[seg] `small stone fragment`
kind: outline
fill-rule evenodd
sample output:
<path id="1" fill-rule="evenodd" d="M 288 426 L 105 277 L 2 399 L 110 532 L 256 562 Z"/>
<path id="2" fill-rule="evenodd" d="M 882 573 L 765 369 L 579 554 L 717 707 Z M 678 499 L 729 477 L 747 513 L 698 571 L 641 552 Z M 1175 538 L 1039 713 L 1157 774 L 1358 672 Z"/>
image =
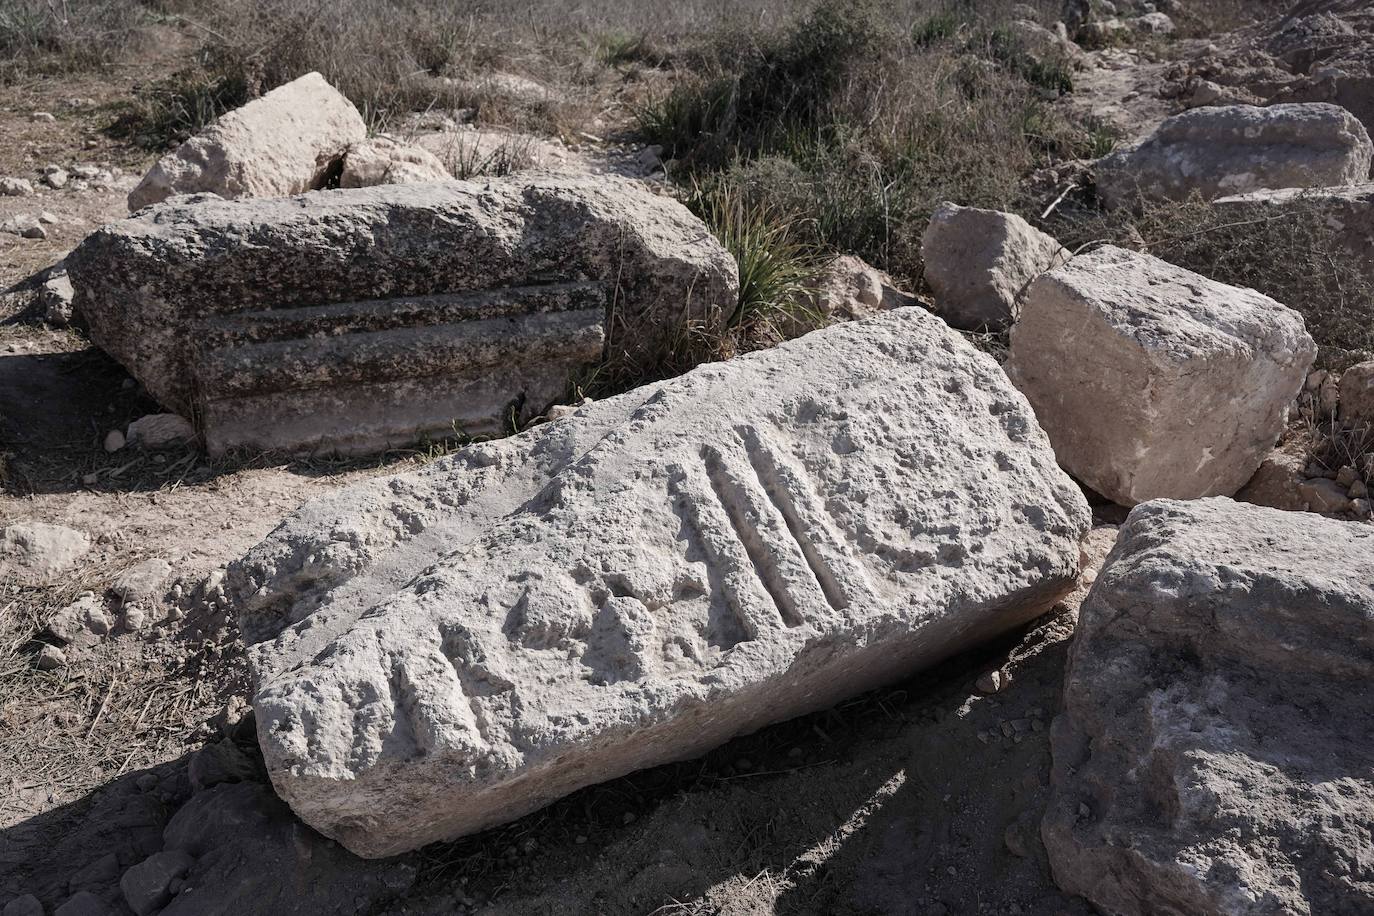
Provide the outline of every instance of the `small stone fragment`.
<path id="1" fill-rule="evenodd" d="M 37 522 L 22 522 L 0 528 L 0 580 L 12 578 L 26 585 L 48 584 L 57 576 L 69 569 L 90 550 L 90 538 L 83 532 L 63 526 Z"/>
<path id="2" fill-rule="evenodd" d="M 92 892 L 83 890 L 75 894 L 64 903 L 55 909 L 53 916 L 114 916 L 112 909 L 98 896 Z"/>
<path id="3" fill-rule="evenodd" d="M 172 572 L 172 566 L 167 560 L 160 558 L 150 558 L 124 570 L 116 579 L 110 588 L 125 602 L 152 601 L 161 600 L 165 594 L 168 580 Z"/>
<path id="4" fill-rule="evenodd" d="M 1341 376 L 1339 383 L 1339 415 L 1342 422 L 1348 425 L 1367 424 L 1374 429 L 1374 361 L 1368 361 L 1356 365 L 1346 370 Z"/>
<path id="5" fill-rule="evenodd" d="M 108 633 L 111 625 L 111 620 L 102 603 L 93 596 L 85 596 L 56 612 L 48 623 L 48 631 L 57 638 L 68 644 L 83 645 L 94 642 L 95 637 Z"/>
<path id="6" fill-rule="evenodd" d="M 53 327 L 65 327 L 69 325 L 74 315 L 73 308 L 74 291 L 71 282 L 66 273 L 64 265 L 60 264 L 50 269 L 39 288 L 39 304 L 43 312 L 44 320 Z"/>
<path id="7" fill-rule="evenodd" d="M 0 182 L 0 196 L 30 196 L 34 194 L 34 188 L 29 180 L 15 177 L 1 177 Z"/>
<path id="8" fill-rule="evenodd" d="M 82 890 L 98 892 L 117 883 L 121 871 L 117 853 L 109 852 L 74 873 L 68 883 L 68 892 L 75 893 Z"/>
<path id="9" fill-rule="evenodd" d="M 1006 682 L 1005 676 L 1001 670 L 992 670 L 979 676 L 975 683 L 975 688 L 980 694 L 987 695 L 995 694 L 1002 690 Z"/>
<path id="10" fill-rule="evenodd" d="M 1069 254 L 1055 239 L 1029 225 L 1022 217 L 1012 214 L 945 203 L 936 210 L 923 236 L 921 252 L 925 263 L 925 278 L 935 295 L 937 312 L 953 327 L 970 330 L 1005 327 L 1017 319 L 1026 289 L 1036 277 L 1066 262 Z"/>
<path id="11" fill-rule="evenodd" d="M 37 897 L 31 894 L 27 894 L 9 901 L 0 912 L 3 916 L 44 916 L 44 907 Z"/>
<path id="12" fill-rule="evenodd" d="M 808 318 L 824 321 L 837 320 L 852 320 L 894 308 L 915 305 L 917 301 L 914 297 L 898 288 L 891 276 L 854 256 L 844 255 L 832 259 L 820 272 L 808 290 L 803 293 Z"/>
<path id="13" fill-rule="evenodd" d="M 128 196 L 129 211 L 135 211 L 175 195 L 208 192 L 230 199 L 248 197 L 281 197 L 321 188 L 351 143 L 365 140 L 367 128 L 355 106 L 314 71 L 274 89 L 247 104 L 223 115 L 156 164 Z"/>
<path id="14" fill-rule="evenodd" d="M 256 765 L 231 740 L 225 739 L 197 750 L 189 765 L 189 778 L 194 789 L 198 791 L 223 783 L 250 781 L 258 777 Z"/>
<path id="15" fill-rule="evenodd" d="M 402 184 L 449 180 L 453 178 L 438 157 L 422 147 L 408 146 L 387 134 L 352 144 L 344 157 L 340 188 L 358 188 L 392 184 Z"/>
<path id="16" fill-rule="evenodd" d="M 1274 449 L 1262 462 L 1252 478 L 1235 496 L 1238 501 L 1290 511 L 1306 511 L 1307 499 L 1299 489 L 1306 479 L 1306 463 L 1304 457 L 1296 452 L 1282 449 Z"/>
<path id="17" fill-rule="evenodd" d="M 41 671 L 50 671 L 66 666 L 66 655 L 58 648 L 48 645 L 44 645 L 37 655 L 36 662 L 37 669 Z"/>
<path id="18" fill-rule="evenodd" d="M 103 443 L 105 451 L 111 453 L 118 451 L 124 447 L 126 443 L 126 439 L 124 433 L 118 430 L 111 430 L 106 436 Z"/>
<path id="19" fill-rule="evenodd" d="M 1303 482 L 1299 487 L 1299 492 L 1306 503 L 1309 511 L 1320 513 L 1339 513 L 1347 510 L 1349 502 L 1347 488 L 1328 478 L 1315 478 Z"/>
<path id="20" fill-rule="evenodd" d="M 127 441 L 131 444 L 150 449 L 160 449 L 194 444 L 197 438 L 194 426 L 186 419 L 176 414 L 162 413 L 142 417 L 130 424 L 127 431 Z"/>
<path id="21" fill-rule="evenodd" d="M 156 853 L 126 871 L 120 881 L 120 887 L 126 902 L 137 916 L 148 916 L 167 905 L 171 898 L 169 886 L 173 880 L 184 876 L 195 862 L 189 854 L 179 850 L 165 850 Z"/>

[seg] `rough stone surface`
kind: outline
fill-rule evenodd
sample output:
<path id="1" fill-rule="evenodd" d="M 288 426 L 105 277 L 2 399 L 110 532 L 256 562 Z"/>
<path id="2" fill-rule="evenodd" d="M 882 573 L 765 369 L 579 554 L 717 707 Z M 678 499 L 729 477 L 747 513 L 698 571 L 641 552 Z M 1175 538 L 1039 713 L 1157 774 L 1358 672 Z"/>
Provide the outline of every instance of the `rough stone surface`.
<path id="1" fill-rule="evenodd" d="M 188 420 L 176 414 L 163 413 L 144 416 L 130 424 L 127 431 L 127 443 L 153 449 L 167 448 L 192 444 L 196 441 L 197 437 L 194 427 Z"/>
<path id="2" fill-rule="evenodd" d="M 1104 912 L 1124 914 L 1353 914 L 1374 911 L 1374 878 L 1367 845 L 1374 826 L 1374 776 L 1369 765 L 1374 732 L 1374 581 L 1356 572 L 1374 569 L 1374 528 L 1214 499 L 1187 503 L 1155 501 L 1133 510 L 1081 613 L 1067 673 L 1063 712 L 1053 724 L 1053 794 L 1041 828 L 1056 880 L 1065 890 L 1085 896 Z"/>
<path id="3" fill-rule="evenodd" d="M 953 327 L 971 330 L 1004 327 L 1016 320 L 1026 288 L 1036 277 L 1068 260 L 1068 254 L 1056 240 L 1034 228 L 1018 215 L 945 203 L 935 211 L 922 240 L 925 277 L 935 296 L 937 312 Z"/>
<path id="4" fill-rule="evenodd" d="M 855 256 L 843 255 L 833 259 L 822 271 L 809 295 L 808 309 L 824 319 L 852 320 L 895 308 L 917 305 L 917 299 L 898 288 L 891 276 Z"/>
<path id="5" fill-rule="evenodd" d="M 1306 460 L 1300 450 L 1276 449 L 1264 458 L 1252 478 L 1235 496 L 1238 501 L 1290 511 L 1307 511 L 1308 501 L 1299 488 L 1306 480 L 1305 470 Z"/>
<path id="6" fill-rule="evenodd" d="M 1310 103 L 1260 107 L 1241 105 L 1198 108 L 1170 118 L 1138 146 L 1111 154 L 1097 164 L 1097 193 L 1109 207 L 1129 203 L 1139 195 L 1154 199 L 1182 200 L 1196 192 L 1208 199 L 1266 188 L 1304 188 L 1351 185 L 1368 180 L 1374 148 L 1363 125 L 1346 110 L 1330 104 Z"/>
<path id="7" fill-rule="evenodd" d="M 774 348 L 583 407 L 575 415 L 509 439 L 471 447 L 421 472 L 369 483 L 306 507 L 230 570 L 228 582 L 255 676 L 258 736 L 275 787 L 305 821 L 363 856 L 383 856 L 510 820 L 585 785 L 702 752 L 732 736 L 832 703 L 948 655 L 1041 613 L 1074 585 L 1088 512 L 1080 492 L 1059 469 L 1028 405 L 991 360 L 920 308 L 905 308 L 863 321 L 840 324 Z"/>
<path id="8" fill-rule="evenodd" d="M 1351 425 L 1368 425 L 1374 428 L 1374 361 L 1367 361 L 1351 367 L 1342 374 L 1339 383 L 1339 417 L 1345 423 Z"/>
<path id="9" fill-rule="evenodd" d="M 88 891 L 79 891 L 54 910 L 54 916 L 113 916 L 113 911 L 108 904 L 98 896 Z"/>
<path id="10" fill-rule="evenodd" d="M 125 602 L 147 601 L 160 599 L 165 592 L 167 583 L 172 573 L 172 566 L 167 560 L 160 558 L 150 558 L 134 565 L 120 573 L 111 586 L 111 590 Z"/>
<path id="11" fill-rule="evenodd" d="M 1161 496 L 1182 499 L 1233 494 L 1249 480 L 1284 428 L 1287 409 L 1303 386 L 1316 350 L 1299 314 L 1257 292 L 1218 283 L 1153 257 L 1106 245 L 1038 278 L 1027 293 L 1021 318 L 1013 328 L 1007 373 L 1033 404 L 1064 468 L 1098 492 L 1125 507 Z"/>
<path id="12" fill-rule="evenodd" d="M 44 909 L 40 901 L 30 893 L 10 900 L 3 909 L 3 916 L 44 916 Z"/>
<path id="13" fill-rule="evenodd" d="M 164 832 L 165 848 L 186 853 L 195 859 L 180 893 L 160 912 L 160 916 L 312 916 L 323 913 L 353 914 L 361 911 L 388 911 L 380 903 L 404 893 L 415 880 L 415 865 L 402 861 L 365 863 L 303 825 L 267 786 L 256 782 L 224 783 L 197 794 L 170 819 Z"/>
<path id="14" fill-rule="evenodd" d="M 359 188 L 390 184 L 400 184 L 450 180 L 451 176 L 440 160 L 432 152 L 417 146 L 409 146 L 390 136 L 383 135 L 351 145 L 345 157 L 340 182 L 341 188 Z"/>
<path id="15" fill-rule="evenodd" d="M 26 585 L 40 585 L 49 583 L 53 578 L 66 571 L 90 550 L 90 538 L 83 532 L 62 526 L 38 522 L 23 522 L 0 528 L 0 580 L 12 579 Z"/>
<path id="16" fill-rule="evenodd" d="M 508 181 L 431 183 L 321 192 L 293 199 L 222 201 L 207 197 L 172 200 L 92 233 L 67 259 L 80 310 L 96 342 L 123 364 L 168 410 L 200 419 L 212 455 L 236 448 L 365 452 L 437 435 L 498 433 L 539 413 L 568 389 L 571 377 L 600 360 L 607 344 L 631 358 L 651 358 L 673 342 L 689 319 L 711 325 L 738 295 L 735 261 L 687 209 L 633 181 L 559 176 L 523 177 Z"/>
<path id="17" fill-rule="evenodd" d="M 350 145 L 366 139 L 366 125 L 354 105 L 316 73 L 308 73 L 223 116 L 155 164 L 127 199 L 132 212 L 175 195 L 209 192 L 225 198 L 284 197 L 323 187 Z"/>
<path id="18" fill-rule="evenodd" d="M 126 871 L 119 882 L 125 901 L 137 916 L 147 916 L 162 909 L 170 900 L 172 896 L 169 886 L 173 880 L 184 876 L 195 862 L 189 855 L 179 850 L 165 850 L 154 854 Z"/>

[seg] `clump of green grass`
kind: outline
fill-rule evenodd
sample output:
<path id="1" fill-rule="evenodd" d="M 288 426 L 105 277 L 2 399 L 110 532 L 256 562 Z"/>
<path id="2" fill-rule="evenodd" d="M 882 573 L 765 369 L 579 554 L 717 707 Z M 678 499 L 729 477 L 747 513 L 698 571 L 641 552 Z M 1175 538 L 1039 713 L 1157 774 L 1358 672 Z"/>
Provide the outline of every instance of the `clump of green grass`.
<path id="1" fill-rule="evenodd" d="M 925 16 L 916 22 L 911 29 L 911 41 L 916 48 L 925 48 L 951 40 L 956 36 L 963 21 L 955 11 L 946 9 Z"/>
<path id="2" fill-rule="evenodd" d="M 728 182 L 696 187 L 685 203 L 702 219 L 737 262 L 739 274 L 739 296 L 733 312 L 725 318 L 725 331 L 740 334 L 756 335 L 761 332 L 782 336 L 793 326 L 815 326 L 821 319 L 810 309 L 808 293 L 817 279 L 818 260 L 797 229 L 798 217 L 775 209 L 768 202 L 752 199 Z"/>
<path id="3" fill-rule="evenodd" d="M 652 37 L 644 31 L 635 32 L 622 29 L 613 29 L 598 36 L 595 42 L 595 53 L 597 58 L 604 66 L 617 67 L 633 64 L 640 64 L 651 67 L 660 67 L 668 61 L 668 55 L 664 48 Z"/>
<path id="4" fill-rule="evenodd" d="M 1014 34 L 973 4 L 946 4 L 904 29 L 891 14 L 868 2 L 823 0 L 793 25 L 769 31 L 739 31 L 698 53 L 695 71 L 638 114 L 639 131 L 677 161 L 679 179 L 732 185 L 755 205 L 795 219 L 804 242 L 816 248 L 856 254 L 913 285 L 921 275 L 919 240 L 931 212 L 944 200 L 1007 209 L 1019 199 L 1023 178 L 1038 166 L 1084 155 L 1105 144 L 1102 134 L 1067 121 L 1049 99 L 1072 88 L 1068 63 L 1028 54 Z"/>

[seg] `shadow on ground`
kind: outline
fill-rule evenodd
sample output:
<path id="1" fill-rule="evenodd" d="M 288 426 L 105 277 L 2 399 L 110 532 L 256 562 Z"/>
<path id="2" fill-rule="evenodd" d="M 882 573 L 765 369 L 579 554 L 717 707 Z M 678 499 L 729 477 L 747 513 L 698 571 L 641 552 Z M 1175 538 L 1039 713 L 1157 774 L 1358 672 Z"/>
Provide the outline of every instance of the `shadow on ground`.
<path id="1" fill-rule="evenodd" d="M 510 825 L 389 860 L 361 861 L 299 822 L 264 782 L 250 718 L 201 751 L 146 771 L 125 774 L 87 796 L 0 831 L 0 898 L 33 892 L 51 908 L 83 889 L 122 909 L 119 875 L 166 845 L 190 850 L 197 859 L 163 914 L 371 913 L 376 914 L 756 914 L 1087 913 L 1054 889 L 1037 834 L 1049 773 L 1048 719 L 1057 706 L 1070 622 L 1061 615 L 883 691 L 738 739 L 701 758 L 650 770 L 587 789 Z M 1011 684 L 993 697 L 973 692 L 974 678 L 993 667 L 1007 672 Z"/>

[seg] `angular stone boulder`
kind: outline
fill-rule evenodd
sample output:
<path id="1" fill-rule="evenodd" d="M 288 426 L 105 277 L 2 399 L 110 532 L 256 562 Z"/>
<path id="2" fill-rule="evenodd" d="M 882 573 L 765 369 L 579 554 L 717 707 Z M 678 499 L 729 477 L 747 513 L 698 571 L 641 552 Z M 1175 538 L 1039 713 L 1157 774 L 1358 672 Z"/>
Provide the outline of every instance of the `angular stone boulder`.
<path id="1" fill-rule="evenodd" d="M 648 359 L 673 343 L 691 320 L 710 327 L 738 296 L 734 259 L 686 208 L 629 180 L 542 176 L 510 181 L 433 183 L 318 192 L 295 198 L 231 201 L 205 196 L 172 200 L 95 231 L 69 256 L 67 267 L 93 340 L 127 368 L 170 411 L 197 419 L 213 455 L 235 448 L 294 451 L 364 452 L 414 442 L 428 435 L 492 434 L 539 414 L 607 351 Z"/>
<path id="2" fill-rule="evenodd" d="M 421 472 L 372 482 L 305 507 L 231 569 L 228 585 L 252 660 L 259 741 L 275 788 L 306 822 L 364 857 L 384 856 L 509 821 L 579 788 L 643 768 L 700 754 L 730 738 L 888 682 L 1039 615 L 1074 585 L 1089 514 L 1081 493 L 1059 468 L 1028 406 L 995 364 L 922 309 L 908 308 L 819 331 L 789 343 L 581 408 L 573 415 L 512 438 L 471 447 Z"/>
<path id="3" fill-rule="evenodd" d="M 366 139 L 367 127 L 355 106 L 314 71 L 281 86 L 224 115 L 157 163 L 127 197 L 132 212 L 175 195 L 209 192 L 225 198 L 282 197 L 324 187 L 331 174 L 336 174 L 348 146 Z"/>
<path id="4" fill-rule="evenodd" d="M 1153 501 L 1133 510 L 1083 607 L 1068 664 L 1062 713 L 1052 726 L 1053 786 L 1041 831 L 1057 883 L 1107 912 L 1134 916 L 1167 913 L 1243 916 L 1372 912 L 1374 904 L 1369 838 L 1374 828 L 1374 580 L 1374 527 L 1241 504 L 1218 498 L 1193 502 Z"/>
<path id="5" fill-rule="evenodd" d="M 944 203 L 934 212 L 922 241 L 922 255 L 925 265 L 925 278 L 935 296 L 937 312 L 953 327 L 969 330 L 1002 328 L 1014 322 L 1019 314 L 1021 299 L 1033 279 L 1068 260 L 1069 254 L 1057 241 L 1014 214 Z"/>
<path id="6" fill-rule="evenodd" d="M 1364 126 L 1346 110 L 1332 104 L 1306 103 L 1261 107 L 1242 105 L 1197 108 L 1168 119 L 1138 146 L 1109 155 L 1097 164 L 1097 192 L 1108 207 L 1131 203 L 1140 196 L 1150 199 L 1182 200 L 1197 192 L 1207 199 L 1268 188 L 1304 188 L 1351 185 L 1368 180 L 1374 147 Z"/>
<path id="7" fill-rule="evenodd" d="M 1044 275 L 1031 285 L 1012 335 L 1007 374 L 1031 402 L 1065 470 L 1123 507 L 1160 497 L 1184 499 L 1233 494 L 1249 481 L 1285 426 L 1287 409 L 1302 387 L 1317 350 L 1298 313 L 1257 292 L 1218 283 L 1148 255 L 1106 245 Z"/>

